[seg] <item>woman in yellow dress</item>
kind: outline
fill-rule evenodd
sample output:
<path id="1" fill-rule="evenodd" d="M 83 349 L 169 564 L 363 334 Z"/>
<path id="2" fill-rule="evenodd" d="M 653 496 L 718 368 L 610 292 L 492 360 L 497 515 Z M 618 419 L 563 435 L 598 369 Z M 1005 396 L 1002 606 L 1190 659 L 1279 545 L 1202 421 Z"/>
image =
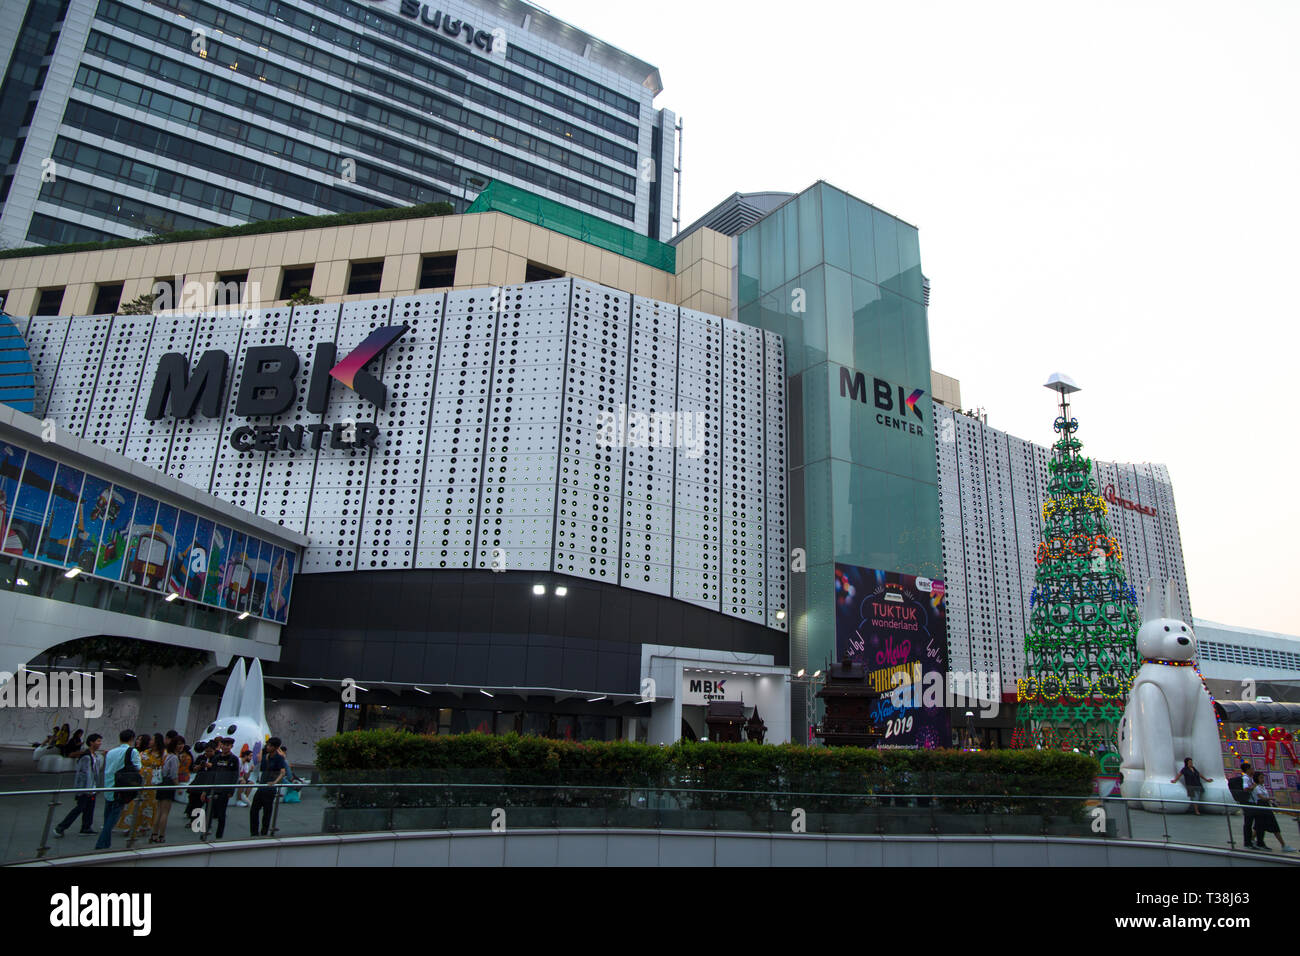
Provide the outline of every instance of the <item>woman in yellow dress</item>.
<path id="1" fill-rule="evenodd" d="M 151 787 L 156 781 L 165 757 L 164 740 L 161 734 L 154 734 L 151 740 L 148 734 L 141 734 L 136 743 L 142 769 L 143 787 L 123 815 L 116 828 L 125 831 L 130 831 L 132 838 L 151 831 L 157 809 L 155 793 Z"/>

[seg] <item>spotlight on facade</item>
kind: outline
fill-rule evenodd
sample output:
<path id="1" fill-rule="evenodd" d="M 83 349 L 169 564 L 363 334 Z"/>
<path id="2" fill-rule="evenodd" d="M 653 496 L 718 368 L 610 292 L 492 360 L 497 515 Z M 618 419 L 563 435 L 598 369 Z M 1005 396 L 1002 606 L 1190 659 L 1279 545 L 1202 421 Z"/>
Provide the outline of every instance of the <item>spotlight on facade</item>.
<path id="1" fill-rule="evenodd" d="M 818 670 L 814 672 L 813 677 L 815 679 L 820 677 L 822 673 L 822 672 L 819 668 Z"/>
<path id="2" fill-rule="evenodd" d="M 178 592 L 171 592 L 164 598 L 165 602 L 170 603 L 176 600 L 179 596 Z"/>
<path id="3" fill-rule="evenodd" d="M 64 573 L 65 578 L 72 579 L 78 576 L 81 572 L 81 567 L 73 567 Z"/>
<path id="4" fill-rule="evenodd" d="M 802 668 L 797 672 L 796 677 L 800 678 L 804 677 L 805 673 L 806 673 L 806 669 Z"/>
<path id="5" fill-rule="evenodd" d="M 490 698 L 494 698 L 494 694 L 491 693 L 483 689 L 480 689 L 480 693 Z"/>
<path id="6" fill-rule="evenodd" d="M 556 596 L 562 597 L 567 595 L 567 586 L 560 585 L 556 587 L 554 592 Z"/>
<path id="7" fill-rule="evenodd" d="M 778 610 L 775 616 L 778 621 L 784 621 L 786 617 L 786 612 L 783 610 Z"/>
<path id="8" fill-rule="evenodd" d="M 533 595 L 543 595 L 546 593 L 546 589 L 544 585 L 540 584 L 535 584 L 533 587 Z"/>

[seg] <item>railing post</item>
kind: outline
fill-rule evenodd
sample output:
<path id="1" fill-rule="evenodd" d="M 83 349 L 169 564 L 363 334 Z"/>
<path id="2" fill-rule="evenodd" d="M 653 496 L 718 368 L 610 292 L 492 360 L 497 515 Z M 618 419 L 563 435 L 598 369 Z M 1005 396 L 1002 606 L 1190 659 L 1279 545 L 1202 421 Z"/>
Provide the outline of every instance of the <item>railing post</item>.
<path id="1" fill-rule="evenodd" d="M 37 858 L 43 858 L 50 849 L 48 842 L 50 829 L 55 808 L 60 806 L 57 792 L 51 795 L 51 801 L 48 807 L 40 842 L 36 852 Z"/>

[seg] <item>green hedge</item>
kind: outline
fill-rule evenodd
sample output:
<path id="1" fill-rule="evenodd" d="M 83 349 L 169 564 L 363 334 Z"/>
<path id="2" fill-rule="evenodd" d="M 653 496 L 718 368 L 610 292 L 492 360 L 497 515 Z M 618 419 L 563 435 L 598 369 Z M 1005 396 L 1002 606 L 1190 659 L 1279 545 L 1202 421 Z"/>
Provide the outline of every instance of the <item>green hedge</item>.
<path id="1" fill-rule="evenodd" d="M 899 793 L 1087 796 L 1100 768 L 1091 756 L 1055 751 L 994 750 L 979 752 L 944 750 L 878 750 L 858 748 L 811 748 L 794 745 L 731 744 L 679 742 L 665 747 L 621 741 L 579 743 L 528 736 L 471 734 L 432 736 L 380 730 L 347 732 L 318 742 L 315 761 L 326 783 L 401 782 L 529 784 L 821 793 Z"/>
<path id="2" fill-rule="evenodd" d="M 125 239 L 46 246 L 27 247 L 0 251 L 0 259 L 39 256 L 157 244 L 204 240 L 271 233 L 440 216 L 454 214 L 454 207 L 445 201 L 406 207 L 399 207 L 338 214 L 259 221 L 234 226 L 216 227 L 210 229 L 179 231 L 142 239 Z"/>

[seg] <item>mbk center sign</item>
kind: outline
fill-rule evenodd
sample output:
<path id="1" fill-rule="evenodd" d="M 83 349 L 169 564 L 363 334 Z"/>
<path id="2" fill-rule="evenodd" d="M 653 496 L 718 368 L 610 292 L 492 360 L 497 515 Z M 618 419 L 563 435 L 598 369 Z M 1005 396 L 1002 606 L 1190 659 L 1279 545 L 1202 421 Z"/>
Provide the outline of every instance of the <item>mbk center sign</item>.
<path id="1" fill-rule="evenodd" d="M 155 422 L 169 412 L 174 418 L 191 419 L 197 411 L 209 418 L 220 418 L 231 358 L 222 350 L 207 350 L 192 367 L 187 355 L 171 352 L 160 359 L 147 404 L 145 418 Z M 331 386 L 335 380 L 357 393 L 381 411 L 386 407 L 387 391 L 383 383 L 364 369 L 409 329 L 407 325 L 378 328 L 341 361 L 337 361 L 336 342 L 317 343 L 305 404 L 308 413 L 324 415 L 327 411 Z M 296 399 L 300 357 L 288 346 L 255 346 L 246 350 L 242 376 L 236 387 L 235 417 L 277 416 L 289 410 Z M 319 449 L 328 434 L 330 448 L 373 448 L 380 434 L 378 427 L 371 422 L 324 422 L 305 425 L 243 425 L 232 430 L 230 445 L 240 452 Z"/>

